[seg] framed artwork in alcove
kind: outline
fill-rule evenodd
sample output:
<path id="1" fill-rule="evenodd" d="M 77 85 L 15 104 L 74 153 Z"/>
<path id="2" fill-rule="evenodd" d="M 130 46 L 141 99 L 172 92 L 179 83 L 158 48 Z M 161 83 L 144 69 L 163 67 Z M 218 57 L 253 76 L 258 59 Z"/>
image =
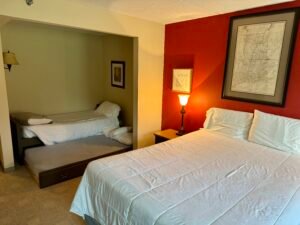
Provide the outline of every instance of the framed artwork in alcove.
<path id="1" fill-rule="evenodd" d="M 229 99 L 244 101 L 280 106 L 284 105 L 290 68 L 294 47 L 295 38 L 298 22 L 298 9 L 290 9 L 244 16 L 232 17 L 230 23 L 230 30 L 228 40 L 228 44 L 226 66 L 223 85 L 222 98 Z"/>
<path id="2" fill-rule="evenodd" d="M 113 87 L 124 88 L 125 88 L 125 62 L 123 61 L 111 61 L 111 84 Z"/>

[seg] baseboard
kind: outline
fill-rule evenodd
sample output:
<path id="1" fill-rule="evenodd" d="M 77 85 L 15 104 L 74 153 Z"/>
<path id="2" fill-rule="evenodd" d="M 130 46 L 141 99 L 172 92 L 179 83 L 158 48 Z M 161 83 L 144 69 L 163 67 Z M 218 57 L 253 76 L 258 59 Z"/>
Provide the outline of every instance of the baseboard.
<path id="1" fill-rule="evenodd" d="M 3 169 L 5 173 L 6 172 L 10 172 L 15 171 L 15 166 L 11 167 L 10 167 Z"/>
<path id="2" fill-rule="evenodd" d="M 10 172 L 15 171 L 15 166 L 10 167 L 6 168 L 4 168 L 2 162 L 0 162 L 0 166 L 1 170 L 5 172 L 6 174 L 6 172 Z"/>

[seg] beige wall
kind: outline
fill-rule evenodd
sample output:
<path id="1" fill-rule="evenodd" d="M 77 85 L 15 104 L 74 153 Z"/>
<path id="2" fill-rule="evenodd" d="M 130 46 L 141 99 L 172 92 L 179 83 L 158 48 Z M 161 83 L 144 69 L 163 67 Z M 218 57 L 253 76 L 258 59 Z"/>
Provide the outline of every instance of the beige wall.
<path id="1" fill-rule="evenodd" d="M 6 70 L 6 80 L 8 95 L 9 109 L 11 112 L 20 111 L 28 111 L 47 115 L 48 114 L 71 112 L 93 109 L 98 102 L 106 100 L 112 101 L 118 103 L 122 108 L 122 114 L 125 125 L 132 125 L 133 121 L 133 38 L 123 36 L 109 35 L 93 32 L 84 32 L 80 30 L 62 28 L 53 26 L 25 22 L 13 21 L 4 26 L 1 30 L 3 49 L 13 51 L 17 56 L 20 65 L 14 66 L 10 72 Z M 124 89 L 111 86 L 111 75 L 110 66 L 112 60 L 121 60 L 126 62 L 125 80 L 126 84 Z"/>
<path id="2" fill-rule="evenodd" d="M 134 88 L 134 99 L 138 100 L 134 104 L 134 112 L 137 116 L 133 122 L 137 125 L 134 134 L 137 138 L 138 148 L 153 143 L 153 131 L 160 129 L 161 125 L 162 93 L 163 69 L 164 33 L 164 25 L 135 18 L 115 13 L 97 6 L 97 1 L 73 1 L 65 0 L 37 1 L 30 8 L 22 0 L 14 1 L 0 0 L 0 16 L 7 16 L 16 19 L 34 21 L 72 27 L 74 27 L 97 31 L 136 37 L 134 44 L 134 48 L 138 52 L 134 52 L 134 56 L 138 61 L 138 65 L 134 67 L 134 77 L 138 79 Z M 10 146 L 2 143 L 3 155 L 9 155 L 11 151 Z M 8 113 L 7 106 L 0 101 L 0 110 Z M 1 133 L 9 134 L 9 127 L 2 127 Z M 0 124 L 8 121 L 8 114 L 0 119 Z M 3 78 L 0 82 L 0 87 L 6 87 Z M 4 71 L 0 69 L 0 78 L 4 76 Z M 3 165 L 5 166 L 11 162 L 7 161 Z M 3 94 L 0 98 L 7 98 Z"/>
<path id="3" fill-rule="evenodd" d="M 103 38 L 104 54 L 104 62 L 105 74 L 106 78 L 105 85 L 104 98 L 110 101 L 118 103 L 122 109 L 122 116 L 124 120 L 125 125 L 133 125 L 133 38 L 117 36 L 115 35 L 108 35 Z M 125 88 L 119 88 L 111 86 L 111 60 L 121 61 L 125 61 Z"/>
<path id="4" fill-rule="evenodd" d="M 1 32 L 2 38 L 2 44 L 4 51 L 10 50 L 16 54 L 20 65 L 14 66 L 10 72 L 6 69 L 6 76 L 9 107 L 10 111 L 26 111 L 44 114 L 49 114 L 70 112 L 93 109 L 98 102 L 103 100 L 104 96 L 104 75 L 103 42 L 101 36 L 82 32 L 76 30 L 57 28 L 52 26 L 23 22 L 10 22 L 2 28 Z"/>

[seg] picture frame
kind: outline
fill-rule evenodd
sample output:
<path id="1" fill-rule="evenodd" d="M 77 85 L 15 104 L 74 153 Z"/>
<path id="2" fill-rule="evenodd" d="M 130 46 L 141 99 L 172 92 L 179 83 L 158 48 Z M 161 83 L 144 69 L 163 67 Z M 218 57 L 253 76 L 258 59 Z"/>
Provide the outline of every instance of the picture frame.
<path id="1" fill-rule="evenodd" d="M 185 93 L 189 93 L 191 92 L 192 82 L 192 74 L 193 70 L 191 69 L 173 69 L 172 86 L 172 91 L 177 92 Z"/>
<path id="2" fill-rule="evenodd" d="M 111 86 L 119 88 L 125 88 L 125 62 L 123 61 L 111 61 Z"/>
<path id="3" fill-rule="evenodd" d="M 298 9 L 288 9 L 264 13 L 255 14 L 249 15 L 232 17 L 230 20 L 230 29 L 228 39 L 228 43 L 225 72 L 223 83 L 222 98 L 277 106 L 284 106 L 291 64 L 294 48 L 295 39 L 297 30 L 299 14 Z"/>

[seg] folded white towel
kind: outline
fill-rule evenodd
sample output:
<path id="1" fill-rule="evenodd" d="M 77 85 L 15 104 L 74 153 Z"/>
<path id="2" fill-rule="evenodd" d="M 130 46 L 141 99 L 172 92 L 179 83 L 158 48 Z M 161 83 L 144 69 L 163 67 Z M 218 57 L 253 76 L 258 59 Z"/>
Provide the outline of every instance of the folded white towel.
<path id="1" fill-rule="evenodd" d="M 28 120 L 28 124 L 31 125 L 41 125 L 48 124 L 52 122 L 52 120 L 47 118 L 31 118 L 29 119 Z"/>

